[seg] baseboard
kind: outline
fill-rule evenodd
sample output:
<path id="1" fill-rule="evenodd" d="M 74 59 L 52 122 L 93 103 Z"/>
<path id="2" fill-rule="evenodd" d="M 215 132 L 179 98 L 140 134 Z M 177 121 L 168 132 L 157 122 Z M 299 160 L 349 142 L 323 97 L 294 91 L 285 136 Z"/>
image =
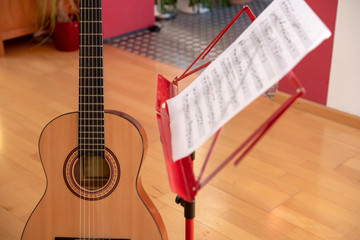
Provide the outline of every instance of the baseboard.
<path id="1" fill-rule="evenodd" d="M 360 129 L 360 117 L 343 112 L 311 101 L 301 98 L 300 97 L 293 105 L 294 108 L 328 119 L 354 128 Z M 285 102 L 290 96 L 289 94 L 279 91 L 275 96 L 274 101 L 281 103 Z"/>

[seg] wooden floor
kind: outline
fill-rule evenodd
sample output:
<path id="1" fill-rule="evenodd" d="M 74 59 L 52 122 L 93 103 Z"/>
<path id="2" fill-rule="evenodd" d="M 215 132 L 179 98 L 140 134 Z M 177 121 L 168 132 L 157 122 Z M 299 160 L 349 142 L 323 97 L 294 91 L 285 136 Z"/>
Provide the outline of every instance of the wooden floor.
<path id="1" fill-rule="evenodd" d="M 322 240 L 360 240 L 360 130 L 296 109 L 291 109 L 238 167 L 229 166 L 197 195 L 195 239 L 218 240 L 228 239 L 245 240 L 275 239 Z M 0 59 L 0 240 L 20 239 L 25 222 L 42 195 L 45 187 L 45 176 L 39 159 L 37 145 L 39 134 L 48 121 L 61 114 L 77 110 L 78 68 L 77 53 L 61 53 L 46 45 L 34 48 L 25 41 L 16 41 L 5 44 L 6 56 Z M 104 49 L 105 75 L 105 108 L 120 110 L 136 118 L 144 127 L 148 136 L 149 146 L 142 173 L 144 187 L 159 210 L 164 220 L 170 240 L 184 239 L 184 225 L 182 208 L 174 203 L 175 195 L 170 191 L 160 143 L 155 114 L 155 97 L 158 72 L 170 79 L 179 74 L 180 70 L 106 45 Z M 279 104 L 261 98 L 233 119 L 225 128 L 209 168 L 209 172 L 266 117 L 277 108 Z M 197 173 L 203 161 L 208 143 L 197 151 L 195 165 Z"/>

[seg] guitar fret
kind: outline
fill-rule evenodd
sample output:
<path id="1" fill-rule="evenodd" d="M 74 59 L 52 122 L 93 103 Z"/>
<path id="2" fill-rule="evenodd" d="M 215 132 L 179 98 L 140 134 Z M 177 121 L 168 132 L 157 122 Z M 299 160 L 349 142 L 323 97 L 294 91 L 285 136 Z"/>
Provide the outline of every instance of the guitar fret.
<path id="1" fill-rule="evenodd" d="M 103 118 L 90 118 L 92 119 L 88 119 L 91 120 L 103 120 Z M 79 118 L 84 119 L 86 118 L 81 118 L 81 117 Z"/>
<path id="2" fill-rule="evenodd" d="M 102 129 L 98 131 L 95 132 L 98 133 L 102 133 L 100 132 L 104 130 Z M 81 132 L 86 133 L 86 131 L 84 130 L 80 130 Z M 89 137 L 91 136 L 86 136 Z M 89 129 L 89 131 L 90 131 L 90 130 Z M 95 131 L 95 130 L 94 129 L 94 131 Z"/>
<path id="3" fill-rule="evenodd" d="M 103 137 L 104 135 L 104 131 L 97 131 L 99 132 L 95 131 L 79 131 L 79 134 L 83 134 L 84 135 L 79 137 L 88 137 L 92 138 L 94 136 L 88 136 L 91 135 L 97 135 L 97 137 Z"/>
<path id="4" fill-rule="evenodd" d="M 104 96 L 103 92 L 103 88 L 101 87 L 93 87 L 91 88 L 87 87 L 83 87 L 85 88 L 80 88 L 79 91 L 80 94 L 78 95 L 81 97 L 102 97 Z M 94 102 L 95 104 L 95 101 L 91 101 Z M 101 98 L 100 99 L 101 101 Z M 102 104 L 102 101 L 101 102 Z"/>
<path id="5" fill-rule="evenodd" d="M 96 118 L 91 117 L 87 116 L 86 117 L 82 118 L 84 117 L 80 117 L 81 120 L 86 119 L 87 120 L 91 120 L 89 121 L 93 120 L 97 120 L 101 119 L 102 121 L 102 116 L 99 117 L 99 116 Z M 94 126 L 102 126 L 102 123 L 99 124 L 95 123 Z M 92 125 L 91 122 L 90 125 Z M 81 111 L 80 112 L 81 114 Z"/>
<path id="6" fill-rule="evenodd" d="M 86 142 L 91 142 L 86 140 L 94 140 L 94 142 L 101 143 L 103 143 L 105 139 L 103 134 L 99 133 L 99 136 L 93 137 L 95 136 L 88 136 L 92 134 L 82 134 L 85 136 L 79 136 L 79 140 L 80 140 L 84 141 L 81 143 L 86 144 Z"/>
<path id="7" fill-rule="evenodd" d="M 79 52 L 81 57 L 82 56 L 102 56 L 103 54 L 103 50 L 102 45 L 101 47 L 97 47 L 93 48 L 89 47 L 88 48 L 84 47 L 80 47 Z"/>
<path id="8" fill-rule="evenodd" d="M 81 74 L 82 73 L 102 73 L 102 69 L 103 71 L 103 67 L 84 67 L 80 66 L 79 69 Z M 82 74 L 81 77 L 87 77 L 86 74 Z M 100 76 L 96 76 L 99 77 L 103 77 L 103 75 L 101 74 Z M 101 70 L 97 72 L 96 72 L 97 69 Z M 95 70 L 95 71 L 92 71 L 92 69 Z M 88 72 L 91 71 L 93 72 Z M 88 74 L 90 75 L 92 74 Z"/>
<path id="9" fill-rule="evenodd" d="M 85 129 L 84 131 L 80 130 L 81 132 L 85 132 Z M 91 136 L 86 136 L 89 137 Z M 102 129 L 101 131 L 103 131 Z"/>
<path id="10" fill-rule="evenodd" d="M 86 124 L 93 125 L 95 127 L 103 127 L 103 123 L 101 122 L 102 123 L 87 122 L 85 123 L 83 122 L 84 125 L 88 125 Z M 86 116 L 87 117 L 82 118 L 81 116 L 80 119 L 81 120 L 86 119 L 91 121 L 92 120 L 98 120 L 98 119 L 103 117 L 101 116 L 97 116 L 97 118 L 94 118 Z"/>
<path id="11" fill-rule="evenodd" d="M 80 120 L 91 121 L 99 120 L 103 120 L 102 116 L 98 117 L 94 118 L 96 117 L 91 117 L 85 114 L 83 114 L 87 116 L 85 117 L 80 116 L 79 118 Z M 103 124 L 102 122 L 100 123 L 96 123 L 94 124 L 99 126 Z M 92 125 L 94 123 L 92 122 L 88 123 L 84 123 L 84 124 L 88 124 Z M 82 113 L 80 110 L 80 114 Z"/>
<path id="12" fill-rule="evenodd" d="M 80 127 L 100 127 L 98 125 L 82 124 L 79 124 Z M 102 126 L 101 127 L 105 127 L 103 126 Z"/>
<path id="13" fill-rule="evenodd" d="M 81 114 L 79 118 L 81 120 L 86 120 L 84 121 L 89 120 L 89 121 L 96 120 L 103 120 L 102 118 L 104 113 L 102 112 L 97 113 L 97 116 L 91 117 L 91 115 L 89 114 L 87 114 L 80 110 L 80 114 Z M 99 123 L 89 122 L 84 123 L 83 121 L 83 124 L 98 125 L 96 126 L 102 125 L 102 122 Z"/>
<path id="14" fill-rule="evenodd" d="M 92 57 L 88 56 L 84 55 L 86 54 L 80 56 L 84 58 L 81 58 L 79 62 L 79 66 L 103 66 L 103 59 L 101 58 L 97 58 L 97 56 Z M 81 75 L 80 77 L 82 77 Z M 81 55 L 81 52 L 80 53 Z"/>
<path id="15" fill-rule="evenodd" d="M 88 136 L 89 134 L 84 133 L 82 137 L 89 139 L 95 139 L 93 137 L 95 136 Z M 104 134 L 98 133 L 100 135 L 96 137 L 99 139 L 101 139 L 99 138 L 104 139 Z M 93 135 L 95 135 L 94 133 Z"/>
<path id="16" fill-rule="evenodd" d="M 81 47 L 102 47 L 102 45 L 78 45 Z"/>
<path id="17" fill-rule="evenodd" d="M 80 141 L 79 144 L 81 144 Z M 90 140 L 93 138 L 89 139 Z M 103 138 L 102 140 L 104 140 Z"/>
<path id="18" fill-rule="evenodd" d="M 103 77 L 103 68 L 81 68 L 80 66 L 79 71 L 79 75 L 83 77 L 92 76 Z"/>
<path id="19" fill-rule="evenodd" d="M 105 152 L 105 149 L 98 149 L 84 148 L 80 148 L 80 151 L 84 151 L 97 152 Z"/>
<path id="20" fill-rule="evenodd" d="M 85 111 L 90 110 L 88 111 L 95 110 L 101 110 L 101 112 L 103 115 L 104 113 L 102 105 L 100 106 L 94 105 L 90 106 L 82 105 L 80 111 L 79 111 L 84 117 L 84 115 L 87 116 L 86 114 L 87 114 Z M 100 112 L 98 113 L 99 115 L 100 113 Z M 82 111 L 83 109 L 84 111 Z"/>
<path id="21" fill-rule="evenodd" d="M 83 144 L 84 145 L 89 145 L 91 144 L 81 143 L 79 141 L 79 145 Z M 100 143 L 102 145 L 106 145 L 104 143 Z"/>
<path id="22" fill-rule="evenodd" d="M 99 127 L 104 128 L 104 124 L 103 120 L 100 120 L 101 121 L 99 122 L 93 122 L 95 121 L 99 121 L 99 120 L 94 120 L 93 118 L 91 119 L 86 119 L 88 120 L 82 119 L 80 119 L 79 124 L 82 124 L 87 125 L 87 124 L 91 125 L 95 125 Z M 80 130 L 81 126 L 79 126 L 79 128 Z M 83 128 L 84 128 L 86 127 L 81 127 Z M 80 122 L 81 121 L 83 122 Z"/>
<path id="23" fill-rule="evenodd" d="M 88 118 L 95 119 L 91 117 L 91 115 L 85 113 L 96 113 L 96 114 L 100 116 L 98 117 L 102 117 L 102 114 L 104 114 L 104 111 L 102 109 L 98 111 L 94 110 L 96 111 L 86 110 L 80 110 L 80 114 L 87 116 L 85 117 L 81 117 L 82 119 L 87 118 Z"/>
<path id="24" fill-rule="evenodd" d="M 94 143 L 90 141 L 86 143 L 83 143 L 79 142 L 79 147 L 82 148 L 91 148 L 91 145 L 94 145 L 94 149 L 95 148 L 98 150 L 103 150 L 101 149 L 105 147 L 105 143 Z"/>
<path id="25" fill-rule="evenodd" d="M 96 79 L 94 78 L 98 79 L 97 78 L 101 79 L 104 77 L 102 76 L 97 77 L 93 76 L 81 76 L 78 78 L 84 79 L 85 78 L 89 78 L 94 79 L 92 78 Z"/>
<path id="26" fill-rule="evenodd" d="M 95 143 L 80 143 L 80 145 L 91 145 L 102 146 L 106 144 L 102 144 L 100 143 L 101 144 Z"/>
<path id="27" fill-rule="evenodd" d="M 96 20 L 80 19 L 80 23 L 82 28 L 80 29 L 86 29 L 90 26 L 91 27 L 97 27 L 98 29 L 94 28 L 91 29 L 91 30 L 95 29 L 93 30 L 97 30 L 99 29 L 102 28 L 102 22 L 98 20 Z"/>
<path id="28" fill-rule="evenodd" d="M 101 8 L 102 6 L 102 1 L 98 0 L 90 0 L 92 1 L 86 0 L 81 0 L 80 2 L 80 6 L 84 8 Z"/>
<path id="29" fill-rule="evenodd" d="M 105 95 L 87 95 L 81 94 L 78 96 L 92 97 L 102 97 Z"/>
<path id="30" fill-rule="evenodd" d="M 96 35 L 80 34 L 80 43 L 93 44 L 97 45 L 98 44 L 102 44 L 103 42 L 102 35 Z"/>
<path id="31" fill-rule="evenodd" d="M 79 64 L 79 66 L 103 66 L 103 59 L 101 58 L 87 58 L 85 59 L 80 59 Z M 87 54 L 82 54 L 85 55 Z M 98 55 L 100 54 L 95 54 Z"/>
<path id="32" fill-rule="evenodd" d="M 92 153 L 104 155 L 105 153 L 105 148 L 95 149 L 85 148 L 81 148 L 79 149 L 80 153 L 80 157 L 82 155 L 92 154 Z"/>
<path id="33" fill-rule="evenodd" d="M 98 23 L 85 23 L 87 24 L 83 23 L 85 24 L 80 25 L 80 31 L 85 34 L 92 33 L 90 34 L 97 33 L 101 33 L 102 27 L 102 25 Z M 101 41 L 100 43 L 102 43 Z"/>
<path id="34" fill-rule="evenodd" d="M 84 69 L 103 69 L 103 67 L 84 67 L 80 66 L 79 68 Z"/>
<path id="35" fill-rule="evenodd" d="M 84 138 L 79 137 L 80 140 L 104 140 L 104 138 L 88 138 L 82 137 Z"/>
<path id="36" fill-rule="evenodd" d="M 81 105 L 103 105 L 103 103 L 78 103 Z"/>
<path id="37" fill-rule="evenodd" d="M 103 114 L 104 111 L 99 110 L 97 111 L 80 111 L 83 112 L 102 112 Z"/>
<path id="38" fill-rule="evenodd" d="M 80 33 L 81 36 L 89 35 L 90 36 L 99 36 L 103 34 L 101 33 Z"/>
<path id="39" fill-rule="evenodd" d="M 80 129 L 80 128 L 85 131 L 91 131 L 95 130 L 93 131 L 97 130 L 104 131 L 104 124 L 102 123 L 103 124 L 99 124 L 92 126 L 79 126 L 79 131 Z M 94 129 L 95 128 L 97 129 Z"/>
<path id="40" fill-rule="evenodd" d="M 81 1 L 80 14 L 80 28 L 79 73 L 79 123 L 78 127 L 79 147 L 82 152 L 86 154 L 93 152 L 104 154 L 104 141 L 105 129 L 104 125 L 105 121 L 104 119 L 103 88 L 103 44 L 102 21 L 101 1 Z"/>
<path id="41" fill-rule="evenodd" d="M 94 144 L 105 145 L 105 143 L 104 139 L 87 139 L 85 140 L 83 139 L 79 141 L 79 145 L 89 145 Z"/>
<path id="42" fill-rule="evenodd" d="M 104 133 L 104 131 L 81 131 L 81 133 Z"/>

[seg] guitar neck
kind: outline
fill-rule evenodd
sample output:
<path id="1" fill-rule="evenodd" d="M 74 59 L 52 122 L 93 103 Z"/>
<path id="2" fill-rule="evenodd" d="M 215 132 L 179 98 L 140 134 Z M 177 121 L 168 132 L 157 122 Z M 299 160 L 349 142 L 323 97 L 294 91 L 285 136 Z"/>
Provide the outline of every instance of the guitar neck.
<path id="1" fill-rule="evenodd" d="M 104 133 L 104 102 L 103 79 L 103 49 L 102 26 L 102 4 L 101 0 L 80 0 L 80 35 L 79 58 L 79 148 L 81 153 L 87 155 L 92 155 L 103 156 L 105 152 Z"/>

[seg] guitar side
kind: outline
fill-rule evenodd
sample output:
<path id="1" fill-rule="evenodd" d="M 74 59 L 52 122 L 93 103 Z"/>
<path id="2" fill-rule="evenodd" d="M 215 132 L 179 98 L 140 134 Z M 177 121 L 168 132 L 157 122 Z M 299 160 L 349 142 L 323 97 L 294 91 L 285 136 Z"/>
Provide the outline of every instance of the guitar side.
<path id="1" fill-rule="evenodd" d="M 46 176 L 47 182 L 45 193 L 28 220 L 23 232 L 22 239 L 53 240 L 57 237 L 75 238 L 104 239 L 158 240 L 167 240 L 167 235 L 164 224 L 159 213 L 142 187 L 140 176 L 140 168 L 146 152 L 147 145 L 146 134 L 138 122 L 127 115 L 116 111 L 108 111 L 105 115 L 105 144 L 119 164 L 120 168 L 118 181 L 105 197 L 95 200 L 82 200 L 71 191 L 66 183 L 64 167 L 65 161 L 78 145 L 78 112 L 63 115 L 53 120 L 44 128 L 39 141 L 39 152 Z"/>

